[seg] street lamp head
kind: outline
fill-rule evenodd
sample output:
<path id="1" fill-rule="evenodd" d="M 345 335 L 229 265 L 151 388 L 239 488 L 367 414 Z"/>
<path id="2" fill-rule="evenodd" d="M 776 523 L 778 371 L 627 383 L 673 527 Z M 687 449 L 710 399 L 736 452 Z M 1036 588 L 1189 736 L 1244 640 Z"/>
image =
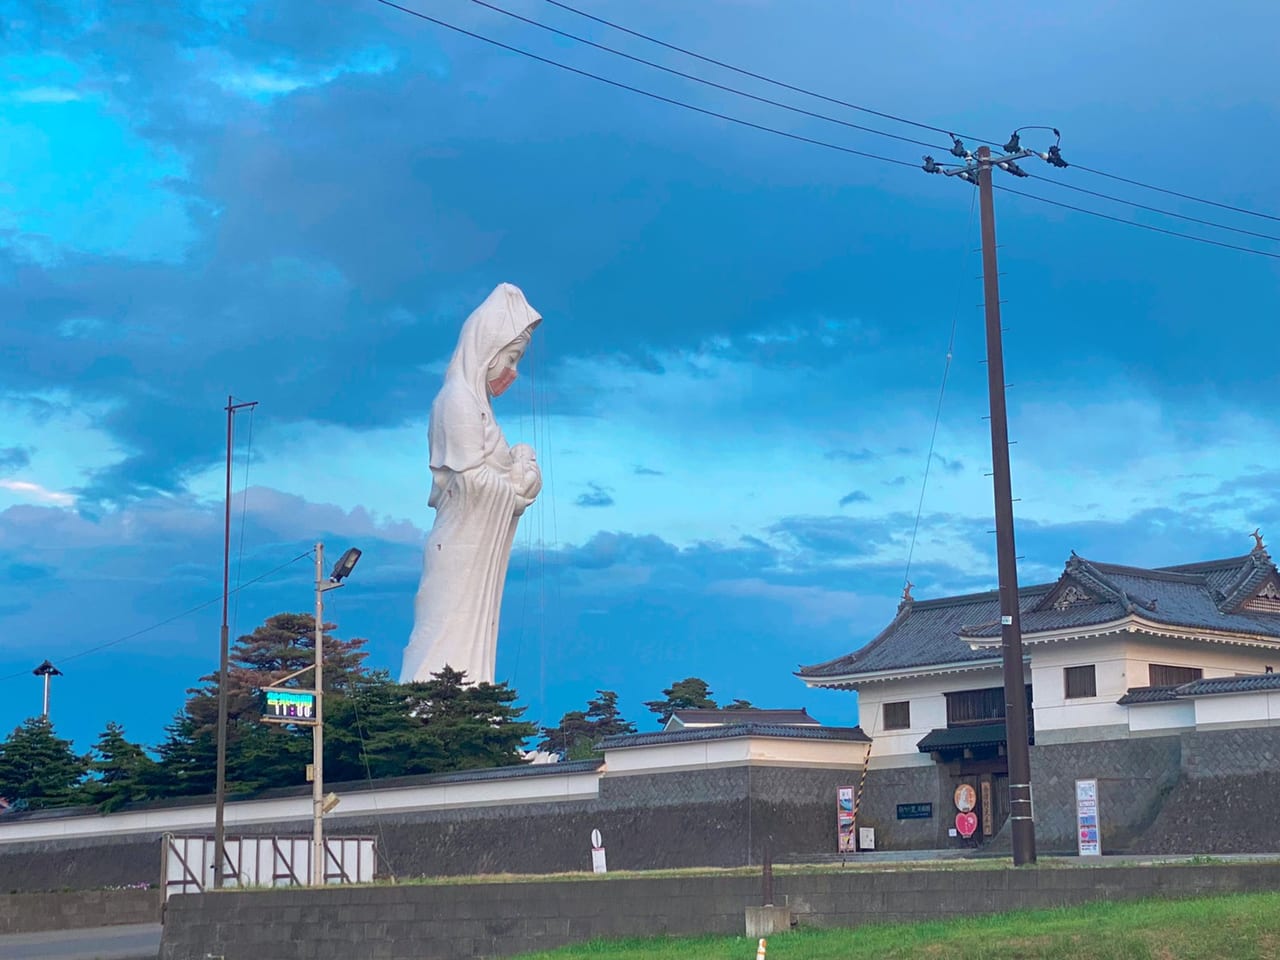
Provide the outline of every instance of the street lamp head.
<path id="1" fill-rule="evenodd" d="M 56 668 L 47 658 L 43 663 L 33 670 L 33 675 L 40 676 L 58 676 L 63 675 L 61 671 Z"/>
<path id="2" fill-rule="evenodd" d="M 334 566 L 329 578 L 331 582 L 338 583 L 350 575 L 361 557 L 363 551 L 353 547 L 344 552 Z"/>

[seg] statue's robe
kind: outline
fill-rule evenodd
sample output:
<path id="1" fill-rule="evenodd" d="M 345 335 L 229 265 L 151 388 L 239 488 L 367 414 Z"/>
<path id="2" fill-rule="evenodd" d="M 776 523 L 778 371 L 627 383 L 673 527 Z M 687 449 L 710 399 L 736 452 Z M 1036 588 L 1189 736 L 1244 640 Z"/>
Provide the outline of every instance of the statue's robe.
<path id="1" fill-rule="evenodd" d="M 465 672 L 469 682 L 494 682 L 500 609 L 510 553 L 519 517 L 531 501 L 520 496 L 511 478 L 513 456 L 493 413 L 486 382 L 487 368 L 502 350 L 542 321 L 515 286 L 502 283 L 465 322 L 442 387 L 431 408 L 429 439 L 432 488 L 428 503 L 437 513 L 425 548 L 423 573 L 415 601 L 414 627 L 403 658 L 400 682 L 425 681 L 446 665 Z"/>

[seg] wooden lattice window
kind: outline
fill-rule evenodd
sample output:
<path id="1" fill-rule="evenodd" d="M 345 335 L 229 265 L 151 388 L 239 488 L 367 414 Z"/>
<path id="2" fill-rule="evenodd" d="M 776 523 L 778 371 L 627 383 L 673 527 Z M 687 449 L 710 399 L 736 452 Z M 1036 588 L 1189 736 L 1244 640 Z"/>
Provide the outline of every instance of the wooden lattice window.
<path id="1" fill-rule="evenodd" d="M 1066 699 L 1097 697 L 1096 674 L 1095 665 L 1087 665 L 1064 668 L 1064 694 Z"/>
<path id="2" fill-rule="evenodd" d="M 911 726 L 910 715 L 910 701 L 901 701 L 899 702 L 888 702 L 884 704 L 884 730 L 894 730 L 907 729 Z"/>
<path id="3" fill-rule="evenodd" d="M 1203 678 L 1203 668 L 1155 664 L 1149 664 L 1149 683 L 1153 686 L 1174 686 L 1187 683 Z"/>

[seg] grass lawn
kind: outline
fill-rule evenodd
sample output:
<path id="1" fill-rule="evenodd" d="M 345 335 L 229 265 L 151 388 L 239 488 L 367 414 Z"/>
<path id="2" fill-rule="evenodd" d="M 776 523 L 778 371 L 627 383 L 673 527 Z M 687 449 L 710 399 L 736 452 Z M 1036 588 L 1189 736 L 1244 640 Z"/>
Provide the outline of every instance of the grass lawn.
<path id="1" fill-rule="evenodd" d="M 978 960 L 1270 960 L 1280 960 L 1280 892 L 1168 901 L 1100 903 L 1066 909 L 1022 912 L 977 918 L 912 924 L 870 925 L 855 929 L 801 930 L 768 938 L 768 960 Z M 757 942 L 743 937 L 700 937 L 696 938 L 599 941 L 543 953 L 525 955 L 519 960 L 754 960 Z"/>

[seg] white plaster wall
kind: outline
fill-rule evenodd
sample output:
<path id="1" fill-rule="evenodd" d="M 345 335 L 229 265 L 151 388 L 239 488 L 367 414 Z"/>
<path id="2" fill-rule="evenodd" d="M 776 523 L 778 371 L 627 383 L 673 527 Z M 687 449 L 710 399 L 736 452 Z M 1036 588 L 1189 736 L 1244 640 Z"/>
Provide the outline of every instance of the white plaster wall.
<path id="1" fill-rule="evenodd" d="M 592 771 L 563 775 L 551 775 L 374 790 L 340 794 L 341 805 L 325 817 L 328 830 L 341 833 L 343 819 L 352 816 L 458 807 L 584 799 L 598 796 L 599 773 Z M 212 804 L 174 808 L 131 811 L 104 815 L 6 822 L 0 819 L 0 843 L 71 837 L 85 837 L 141 833 L 213 830 L 215 809 Z M 311 796 L 226 803 L 225 821 L 230 831 L 239 826 L 287 821 L 309 821 L 312 814 Z"/>
<path id="2" fill-rule="evenodd" d="M 933 762 L 927 754 L 921 754 L 917 747 L 919 740 L 933 729 L 947 727 L 945 692 L 978 689 L 1003 685 L 1002 674 L 998 666 L 981 669 L 899 681 L 888 681 L 864 684 L 859 689 L 859 724 L 873 741 L 871 765 L 878 768 L 920 765 L 928 765 Z M 883 703 L 910 700 L 910 728 L 885 731 L 884 726 Z"/>
<path id="3" fill-rule="evenodd" d="M 1280 666 L 1280 650 L 1276 650 L 1151 636 L 1139 633 L 1125 635 L 1128 687 L 1149 686 L 1149 667 L 1151 663 L 1201 668 L 1205 678 L 1232 676 L 1238 674 L 1262 674 L 1267 665 Z"/>
<path id="4" fill-rule="evenodd" d="M 1135 705 L 1128 708 L 1128 720 L 1130 732 L 1138 732 L 1168 730 L 1193 727 L 1196 722 L 1195 702 L 1190 700 Z"/>
<path id="5" fill-rule="evenodd" d="M 628 747 L 605 750 L 604 775 L 623 775 L 661 771 L 761 763 L 783 766 L 800 766 L 830 768 L 860 767 L 864 760 L 866 745 L 860 742 L 754 737 L 743 736 L 724 739 Z"/>
<path id="6" fill-rule="evenodd" d="M 1127 708 L 1115 704 L 1131 684 L 1128 679 L 1128 659 L 1122 635 L 1081 640 L 1054 642 L 1029 646 L 1032 665 L 1035 725 L 1037 731 L 1072 729 L 1127 724 Z M 1096 697 L 1066 699 L 1064 671 L 1067 667 L 1095 665 Z"/>
<path id="7" fill-rule="evenodd" d="M 1194 716 L 1196 727 L 1230 724 L 1252 723 L 1280 720 L 1280 694 L 1262 692 L 1245 694 L 1233 694 L 1198 697 L 1194 699 Z"/>

